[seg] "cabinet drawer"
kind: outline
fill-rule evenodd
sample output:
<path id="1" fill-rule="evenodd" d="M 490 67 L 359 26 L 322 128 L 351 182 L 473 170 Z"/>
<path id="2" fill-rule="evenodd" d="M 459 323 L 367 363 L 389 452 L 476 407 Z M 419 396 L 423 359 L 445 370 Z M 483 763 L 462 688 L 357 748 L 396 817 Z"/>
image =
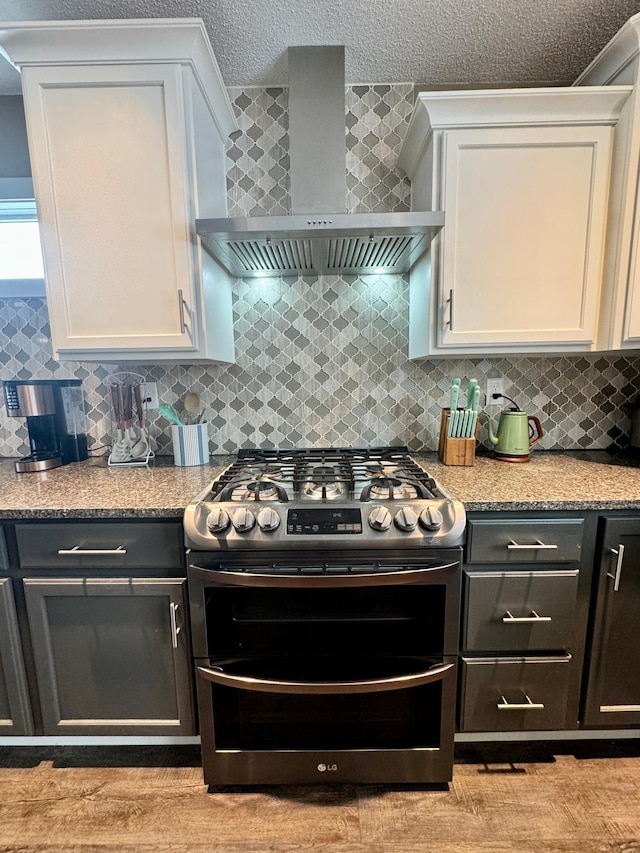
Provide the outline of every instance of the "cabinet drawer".
<path id="1" fill-rule="evenodd" d="M 571 656 L 535 658 L 463 658 L 460 721 L 460 731 L 506 731 L 561 730 L 566 728 L 566 720 Z"/>
<path id="2" fill-rule="evenodd" d="M 106 521 L 86 523 L 27 523 L 15 525 L 21 566 L 28 569 L 45 568 L 154 568 L 173 568 L 183 566 L 184 548 L 182 540 L 182 527 L 181 523 L 141 522 L 122 522 L 110 523 Z"/>
<path id="3" fill-rule="evenodd" d="M 572 646 L 572 632 L 579 573 L 576 569 L 564 571 L 528 571 L 473 573 L 465 572 L 465 610 L 463 644 L 464 650 L 493 652 L 497 651 L 559 650 Z"/>
<path id="4" fill-rule="evenodd" d="M 467 563 L 532 563 L 576 561 L 580 559 L 583 534 L 584 518 L 576 519 L 495 520 L 470 520 L 468 530 Z"/>

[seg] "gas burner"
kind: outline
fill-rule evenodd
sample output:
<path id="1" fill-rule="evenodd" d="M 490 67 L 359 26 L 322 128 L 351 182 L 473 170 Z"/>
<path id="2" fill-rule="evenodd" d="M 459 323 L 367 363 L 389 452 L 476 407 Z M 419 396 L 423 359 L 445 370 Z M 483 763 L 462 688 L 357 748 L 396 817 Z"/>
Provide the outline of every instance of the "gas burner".
<path id="1" fill-rule="evenodd" d="M 413 499 L 418 497 L 418 493 L 415 485 L 386 474 L 377 474 L 372 477 L 369 494 L 369 499 L 379 499 L 406 500 Z"/>
<path id="2" fill-rule="evenodd" d="M 277 479 L 284 474 L 291 473 L 293 469 L 291 465 L 265 463 L 267 464 L 255 464 L 247 465 L 242 468 L 242 473 L 247 476 L 255 476 L 256 479 Z"/>
<path id="3" fill-rule="evenodd" d="M 289 498 L 283 485 L 266 476 L 260 475 L 257 479 L 242 481 L 233 481 L 223 489 L 217 500 L 238 502 L 243 501 L 255 501 L 259 502 L 272 501 L 286 502 Z"/>
<path id="4" fill-rule="evenodd" d="M 402 470 L 401 466 L 396 463 L 388 461 L 373 461 L 365 464 L 364 469 L 365 472 L 368 477 L 373 477 L 377 475 L 392 476 Z"/>
<path id="5" fill-rule="evenodd" d="M 331 466 L 316 466 L 312 470 L 305 482 L 303 490 L 305 495 L 311 499 L 320 500 L 324 499 L 333 500 L 345 497 L 347 493 L 347 489 L 345 484 L 340 478 L 340 472 Z"/>

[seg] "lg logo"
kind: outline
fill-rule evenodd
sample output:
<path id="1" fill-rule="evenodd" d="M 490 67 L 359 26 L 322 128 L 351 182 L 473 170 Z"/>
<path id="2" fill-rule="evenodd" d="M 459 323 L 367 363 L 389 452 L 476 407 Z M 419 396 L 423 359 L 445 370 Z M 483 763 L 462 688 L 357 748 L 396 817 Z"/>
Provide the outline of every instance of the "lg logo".
<path id="1" fill-rule="evenodd" d="M 338 764 L 328 764 L 320 763 L 317 767 L 318 771 L 322 772 L 331 771 L 338 771 Z"/>

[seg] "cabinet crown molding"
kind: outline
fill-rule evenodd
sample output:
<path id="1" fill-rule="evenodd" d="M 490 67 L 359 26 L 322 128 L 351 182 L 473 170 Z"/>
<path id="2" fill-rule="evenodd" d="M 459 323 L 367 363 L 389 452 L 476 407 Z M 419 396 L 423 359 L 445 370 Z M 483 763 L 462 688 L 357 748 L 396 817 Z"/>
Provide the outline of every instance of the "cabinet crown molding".
<path id="1" fill-rule="evenodd" d="M 612 79 L 618 75 L 622 69 L 636 58 L 640 52 L 640 12 L 630 18 L 612 38 L 579 76 L 573 85 L 605 85 Z"/>
<path id="2" fill-rule="evenodd" d="M 580 125 L 613 125 L 617 122 L 623 105 L 634 89 L 630 86 L 594 87 L 578 89 L 573 87 L 424 92 L 418 94 L 411 119 L 398 158 L 398 164 L 411 179 L 433 132 L 456 129 L 541 126 Z"/>
<path id="3" fill-rule="evenodd" d="M 225 142 L 238 128 L 233 109 L 203 22 L 199 17 L 178 19 L 139 19 L 72 21 L 0 22 L 0 52 L 18 69 L 29 66 L 70 66 L 124 64 L 178 64 L 189 66 L 215 118 L 218 131 Z"/>

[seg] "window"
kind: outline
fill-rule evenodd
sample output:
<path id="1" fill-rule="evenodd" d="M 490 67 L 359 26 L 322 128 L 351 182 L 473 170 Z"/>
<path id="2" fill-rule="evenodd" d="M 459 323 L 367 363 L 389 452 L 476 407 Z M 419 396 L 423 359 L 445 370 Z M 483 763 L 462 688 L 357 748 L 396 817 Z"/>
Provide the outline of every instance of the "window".
<path id="1" fill-rule="evenodd" d="M 0 297 L 19 296 L 44 296 L 44 273 L 35 203 L 33 198 L 0 198 Z"/>

